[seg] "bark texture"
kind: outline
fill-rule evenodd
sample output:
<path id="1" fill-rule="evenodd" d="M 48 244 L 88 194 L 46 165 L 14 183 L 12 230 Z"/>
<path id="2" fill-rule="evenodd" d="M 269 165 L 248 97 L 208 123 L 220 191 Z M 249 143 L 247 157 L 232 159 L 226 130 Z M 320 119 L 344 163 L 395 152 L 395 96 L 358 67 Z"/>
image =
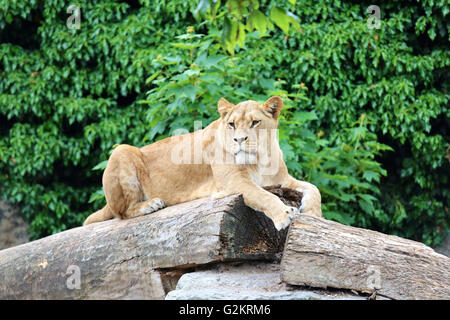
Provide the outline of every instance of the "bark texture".
<path id="1" fill-rule="evenodd" d="M 256 212 L 245 206 L 241 195 L 233 195 L 225 198 L 214 200 L 205 198 L 169 207 L 149 215 L 127 220 L 112 220 L 73 229 L 15 247 L 0 251 L 0 299 L 163 299 L 168 290 L 172 290 L 184 270 L 200 265 L 224 261 L 255 260 L 272 260 L 282 251 L 287 231 L 278 233 L 270 219 L 260 212 Z M 292 197 L 284 200 L 293 203 L 302 197 L 288 192 Z M 281 196 L 288 191 L 275 187 L 270 190 Z"/>
<path id="2" fill-rule="evenodd" d="M 395 299 L 450 299 L 450 258 L 437 253 L 431 248 L 418 242 L 369 230 L 347 226 L 331 221 L 311 216 L 303 215 L 297 218 L 291 223 L 288 234 L 288 238 L 281 263 L 282 280 L 289 284 L 324 288 L 329 287 L 367 292 L 374 292 L 379 295 Z"/>
<path id="3" fill-rule="evenodd" d="M 450 299 L 450 259 L 417 242 L 364 229 L 351 227 L 321 218 L 305 215 L 296 217 L 287 231 L 277 232 L 272 222 L 263 213 L 255 211 L 244 205 L 242 195 L 233 195 L 225 198 L 215 200 L 204 198 L 166 208 L 150 215 L 128 220 L 112 220 L 72 229 L 35 241 L 0 251 L 0 299 L 164 299 L 168 292 L 175 289 L 179 280 L 185 273 L 210 268 L 214 263 L 264 260 L 275 261 L 283 254 L 281 265 L 281 277 L 286 285 L 305 286 L 299 290 L 307 291 L 311 288 L 334 288 L 373 293 L 379 298 L 406 299 Z M 295 191 L 274 186 L 266 189 L 278 196 L 286 204 L 299 207 L 303 195 Z M 266 297 L 300 298 L 281 292 L 276 292 Z"/>

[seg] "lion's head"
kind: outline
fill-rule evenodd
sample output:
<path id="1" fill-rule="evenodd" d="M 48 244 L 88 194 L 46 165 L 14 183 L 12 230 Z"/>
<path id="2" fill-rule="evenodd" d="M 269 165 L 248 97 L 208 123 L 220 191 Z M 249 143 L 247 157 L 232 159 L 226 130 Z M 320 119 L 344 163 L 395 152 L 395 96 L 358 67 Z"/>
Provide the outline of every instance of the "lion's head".
<path id="1" fill-rule="evenodd" d="M 219 139 L 226 152 L 233 155 L 236 164 L 256 164 L 262 154 L 267 154 L 273 140 L 273 135 L 278 126 L 278 118 L 284 103 L 280 97 L 274 96 L 269 99 L 263 104 L 250 100 L 239 103 L 235 105 L 221 97 L 218 103 L 218 110 L 221 117 L 219 120 L 219 129 L 220 135 Z"/>

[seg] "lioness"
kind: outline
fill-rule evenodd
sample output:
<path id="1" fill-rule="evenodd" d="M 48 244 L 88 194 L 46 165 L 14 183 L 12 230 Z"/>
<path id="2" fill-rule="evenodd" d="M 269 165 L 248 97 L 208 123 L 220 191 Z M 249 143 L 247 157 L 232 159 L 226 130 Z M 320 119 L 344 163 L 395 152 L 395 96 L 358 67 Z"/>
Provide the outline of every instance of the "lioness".
<path id="1" fill-rule="evenodd" d="M 141 148 L 121 144 L 112 152 L 103 175 L 103 187 L 107 203 L 104 208 L 90 215 L 85 221 L 84 225 L 117 217 L 123 219 L 135 217 L 151 213 L 167 206 L 207 196 L 218 198 L 233 194 L 241 193 L 246 205 L 256 210 L 264 212 L 273 222 L 278 231 L 286 228 L 294 215 L 300 212 L 321 216 L 321 196 L 319 190 L 312 184 L 297 180 L 289 175 L 278 142 L 276 132 L 279 114 L 283 107 L 282 98 L 274 96 L 263 104 L 250 100 L 235 105 L 222 98 L 218 101 L 218 110 L 220 117 L 205 128 L 185 135 L 170 137 Z M 302 203 L 299 209 L 287 206 L 276 196 L 261 187 L 275 185 L 300 190 L 303 194 Z M 268 138 L 269 143 L 264 144 L 263 138 Z"/>

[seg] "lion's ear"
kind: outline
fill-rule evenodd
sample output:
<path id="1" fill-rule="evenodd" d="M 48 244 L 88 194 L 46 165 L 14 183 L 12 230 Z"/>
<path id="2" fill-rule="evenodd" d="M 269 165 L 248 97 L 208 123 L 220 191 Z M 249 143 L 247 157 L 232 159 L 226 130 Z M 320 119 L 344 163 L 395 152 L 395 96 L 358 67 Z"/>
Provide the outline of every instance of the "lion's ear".
<path id="1" fill-rule="evenodd" d="M 278 119 L 280 113 L 283 107 L 283 102 L 281 98 L 277 96 L 272 96 L 274 97 L 269 98 L 263 105 L 265 111 L 266 111 L 272 115 L 274 119 Z"/>
<path id="2" fill-rule="evenodd" d="M 225 99 L 223 98 L 221 98 L 218 102 L 218 111 L 220 114 L 223 119 L 226 115 L 231 109 L 234 105 Z"/>

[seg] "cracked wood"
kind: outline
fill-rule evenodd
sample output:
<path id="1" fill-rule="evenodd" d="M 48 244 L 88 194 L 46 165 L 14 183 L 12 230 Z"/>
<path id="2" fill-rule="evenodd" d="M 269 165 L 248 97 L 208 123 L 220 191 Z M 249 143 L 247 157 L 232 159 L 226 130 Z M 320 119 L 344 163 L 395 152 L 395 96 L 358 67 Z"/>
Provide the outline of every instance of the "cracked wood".
<path id="1" fill-rule="evenodd" d="M 302 215 L 292 222 L 289 230 L 281 264 L 283 281 L 289 284 L 324 288 L 328 287 L 369 292 L 376 291 L 377 295 L 395 299 L 450 299 L 450 259 L 443 255 L 437 253 L 431 248 L 418 242 L 369 230 L 347 226 L 321 218 Z"/>
<path id="2" fill-rule="evenodd" d="M 278 233 L 269 219 L 263 214 L 252 210 L 244 205 L 242 195 L 233 195 L 225 198 L 214 200 L 205 198 L 169 207 L 149 215 L 127 220 L 111 220 L 69 230 L 19 246 L 0 251 L 0 299 L 162 299 L 174 280 L 164 270 L 181 270 L 194 266 L 224 261 L 274 259 L 276 254 L 282 251 L 286 232 Z M 280 196 L 286 195 L 284 201 L 300 204 L 301 195 L 275 187 L 269 190 Z M 75 275 L 69 272 L 69 265 L 79 268 L 80 289 L 71 289 L 66 282 L 74 280 Z"/>

